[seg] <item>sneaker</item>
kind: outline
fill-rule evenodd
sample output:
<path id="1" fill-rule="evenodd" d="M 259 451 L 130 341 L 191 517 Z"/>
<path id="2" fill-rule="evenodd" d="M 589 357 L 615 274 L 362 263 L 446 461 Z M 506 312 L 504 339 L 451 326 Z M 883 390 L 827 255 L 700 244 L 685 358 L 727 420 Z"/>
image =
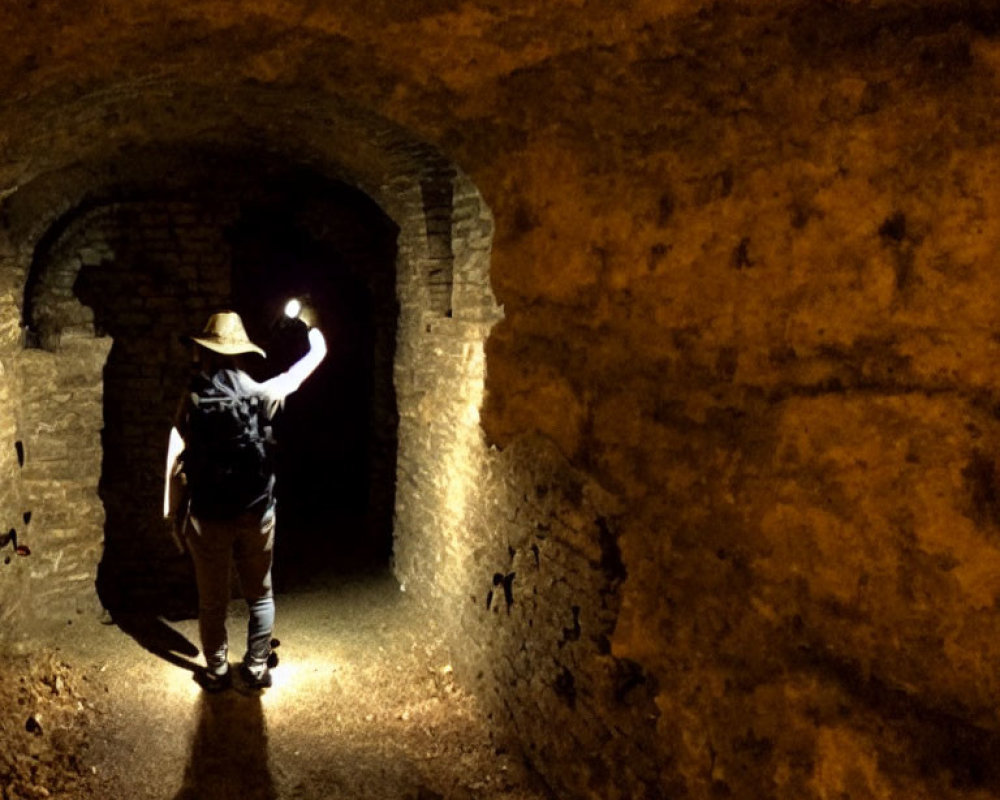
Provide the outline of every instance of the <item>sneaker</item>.
<path id="1" fill-rule="evenodd" d="M 267 664 L 262 665 L 259 671 L 250 667 L 245 662 L 240 664 L 240 676 L 245 686 L 251 689 L 260 689 L 272 687 L 272 678 Z"/>
<path id="2" fill-rule="evenodd" d="M 232 682 L 232 670 L 227 666 L 226 670 L 222 673 L 216 673 L 208 670 L 208 668 L 197 670 L 194 675 L 194 680 L 201 686 L 204 691 L 212 693 L 223 691 L 231 686 Z"/>

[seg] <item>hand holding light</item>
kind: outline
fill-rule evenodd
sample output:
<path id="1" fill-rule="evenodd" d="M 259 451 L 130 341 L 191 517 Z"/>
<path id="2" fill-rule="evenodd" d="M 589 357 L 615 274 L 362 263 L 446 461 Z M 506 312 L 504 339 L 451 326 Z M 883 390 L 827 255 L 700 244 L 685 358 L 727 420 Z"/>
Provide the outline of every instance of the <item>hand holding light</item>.
<path id="1" fill-rule="evenodd" d="M 315 312 L 312 307 L 303 303 L 297 298 L 292 298 L 286 303 L 284 311 L 285 315 L 291 319 L 299 319 L 309 328 L 313 328 L 315 324 Z"/>

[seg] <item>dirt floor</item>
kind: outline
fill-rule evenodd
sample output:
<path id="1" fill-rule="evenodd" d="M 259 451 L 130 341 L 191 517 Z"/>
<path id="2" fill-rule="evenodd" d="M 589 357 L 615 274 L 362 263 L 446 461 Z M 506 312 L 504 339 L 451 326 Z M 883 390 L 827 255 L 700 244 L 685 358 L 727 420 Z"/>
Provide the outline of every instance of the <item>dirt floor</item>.
<path id="1" fill-rule="evenodd" d="M 220 694 L 205 694 L 192 678 L 198 661 L 196 622 L 137 619 L 111 624 L 81 618 L 57 633 L 51 632 L 0 658 L 0 794 L 4 800 L 27 798 L 128 798 L 136 800 L 251 800 L 281 798 L 448 800 L 540 800 L 549 796 L 514 755 L 497 742 L 475 699 L 457 686 L 441 648 L 390 576 L 338 580 L 321 589 L 278 597 L 279 664 L 273 672 L 274 686 L 260 694 L 240 690 L 239 685 Z M 231 661 L 240 656 L 246 615 L 241 602 L 230 609 Z"/>

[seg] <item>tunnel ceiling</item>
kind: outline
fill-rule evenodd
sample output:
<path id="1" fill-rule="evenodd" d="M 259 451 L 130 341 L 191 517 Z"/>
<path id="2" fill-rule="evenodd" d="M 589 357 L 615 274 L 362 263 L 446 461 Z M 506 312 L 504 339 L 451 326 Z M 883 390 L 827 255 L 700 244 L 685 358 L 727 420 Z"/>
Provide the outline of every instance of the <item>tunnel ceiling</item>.
<path id="1" fill-rule="evenodd" d="M 341 151 L 366 161 L 375 114 L 438 144 L 477 181 L 491 205 L 503 185 L 502 156 L 525 148 L 529 137 L 566 130 L 620 128 L 621 115 L 634 118 L 639 132 L 650 115 L 649 61 L 721 58 L 718 70 L 739 70 L 738 53 L 709 53 L 716 41 L 775 30 L 793 52 L 809 48 L 820 59 L 825 47 L 849 39 L 863 41 L 883 28 L 962 25 L 995 28 L 996 18 L 978 4 L 915 2 L 830 3 L 819 9 L 813 3 L 776 2 L 762 15 L 751 3 L 680 0 L 618 4 L 575 3 L 407 2 L 343 2 L 302 7 L 284 2 L 254 3 L 252 13 L 240 2 L 208 2 L 181 9 L 157 3 L 114 0 L 71 4 L 41 1 L 5 9 L 0 19 L 5 48 L 0 57 L 0 197 L 42 173 L 82 160 L 122 155 L 134 144 L 183 140 L 234 142 L 234 133 L 282 150 L 308 145 L 310 124 L 322 127 L 323 152 Z M 829 17 L 842 6 L 859 7 L 846 22 Z"/>

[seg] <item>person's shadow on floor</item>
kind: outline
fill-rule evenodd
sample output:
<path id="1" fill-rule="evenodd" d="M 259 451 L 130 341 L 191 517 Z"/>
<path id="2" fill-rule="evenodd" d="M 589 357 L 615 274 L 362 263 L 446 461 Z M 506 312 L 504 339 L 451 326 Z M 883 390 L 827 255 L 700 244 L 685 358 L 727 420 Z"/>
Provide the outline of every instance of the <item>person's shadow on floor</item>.
<path id="1" fill-rule="evenodd" d="M 170 663 L 193 672 L 201 667 L 191 659 L 198 656 L 200 650 L 183 635 L 167 624 L 159 617 L 147 614 L 118 614 L 113 616 L 113 621 L 121 630 L 132 638 L 143 648 Z"/>
<path id="2" fill-rule="evenodd" d="M 276 800 L 277 793 L 270 773 L 266 729 L 259 695 L 243 695 L 234 691 L 226 691 L 218 694 L 202 693 L 198 706 L 198 725 L 191 744 L 191 753 L 180 790 L 173 800 Z"/>

